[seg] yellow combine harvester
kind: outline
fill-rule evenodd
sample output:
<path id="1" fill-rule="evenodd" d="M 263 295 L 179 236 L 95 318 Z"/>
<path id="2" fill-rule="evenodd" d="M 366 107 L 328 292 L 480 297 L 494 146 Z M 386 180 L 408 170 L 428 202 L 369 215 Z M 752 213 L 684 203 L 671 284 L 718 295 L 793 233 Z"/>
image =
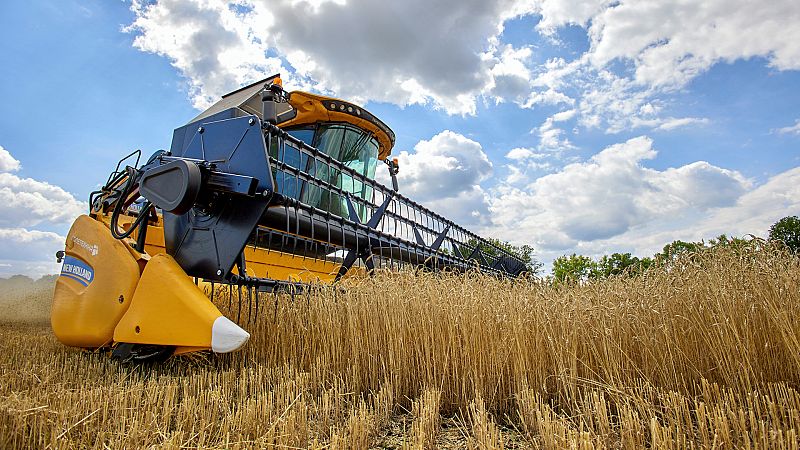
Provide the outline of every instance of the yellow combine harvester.
<path id="1" fill-rule="evenodd" d="M 302 92 L 285 92 L 277 75 L 225 95 L 222 99 L 174 133 L 170 150 L 156 152 L 140 167 L 138 151 L 122 159 L 103 187 L 90 195 L 90 213 L 76 219 L 67 237 L 65 250 L 56 255 L 64 263 L 55 290 L 51 321 L 56 336 L 65 345 L 90 349 L 111 348 L 114 356 L 126 361 L 160 359 L 176 354 L 209 349 L 222 354 L 240 348 L 250 336 L 240 326 L 222 315 L 194 280 L 265 291 L 301 289 L 309 283 L 332 283 L 343 277 L 370 273 L 377 268 L 394 269 L 407 265 L 435 270 L 465 271 L 472 268 L 500 276 L 518 276 L 528 269 L 521 259 L 397 193 L 397 161 L 389 158 L 395 139 L 391 129 L 365 109 L 345 101 Z M 379 161 L 387 164 L 393 187 L 389 188 L 373 180 Z"/>

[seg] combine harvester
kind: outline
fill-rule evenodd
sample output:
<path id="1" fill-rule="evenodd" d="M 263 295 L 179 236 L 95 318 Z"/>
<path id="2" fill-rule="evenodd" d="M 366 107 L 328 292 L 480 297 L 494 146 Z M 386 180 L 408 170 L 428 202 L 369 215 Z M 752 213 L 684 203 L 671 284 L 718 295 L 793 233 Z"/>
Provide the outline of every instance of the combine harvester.
<path id="1" fill-rule="evenodd" d="M 158 151 L 139 167 L 140 150 L 122 159 L 101 189 L 90 196 L 90 213 L 75 220 L 66 239 L 66 249 L 56 255 L 64 263 L 55 290 L 51 320 L 54 335 L 65 345 L 89 349 L 112 348 L 114 356 L 126 361 L 160 360 L 170 355 L 210 349 L 218 354 L 237 350 L 248 340 L 249 334 L 222 314 L 197 284 L 198 279 L 214 286 L 220 284 L 260 291 L 298 290 L 311 283 L 333 283 L 345 276 L 364 276 L 377 268 L 422 267 L 432 270 L 465 271 L 471 269 L 498 276 L 518 277 L 528 269 L 520 258 L 397 193 L 397 161 L 389 158 L 395 139 L 393 131 L 366 110 L 348 102 L 297 91 L 285 92 L 277 75 L 228 94 L 185 126 L 175 129 L 170 151 Z M 391 189 L 373 180 L 379 160 L 388 166 L 393 185 Z"/>

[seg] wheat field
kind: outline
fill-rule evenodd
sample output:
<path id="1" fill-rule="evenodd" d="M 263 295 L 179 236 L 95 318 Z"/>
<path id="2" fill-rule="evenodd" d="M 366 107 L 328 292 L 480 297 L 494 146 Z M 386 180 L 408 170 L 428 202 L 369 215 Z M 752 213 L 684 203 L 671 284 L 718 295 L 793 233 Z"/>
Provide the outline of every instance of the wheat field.
<path id="1" fill-rule="evenodd" d="M 477 274 L 457 275 L 403 272 L 350 281 L 342 288 L 318 288 L 295 296 L 262 294 L 238 308 L 239 296 L 222 289 L 213 295 L 220 308 L 250 331 L 253 338 L 241 352 L 222 356 L 199 354 L 174 357 L 160 365 L 130 366 L 112 361 L 107 353 L 84 352 L 60 346 L 46 326 L 14 321 L 0 325 L 0 448 L 548 448 L 799 448 L 800 416 L 800 260 L 761 241 L 742 249 L 712 249 L 632 278 L 621 277 L 582 285 L 554 285 L 533 279 L 521 281 L 498 280 Z"/>

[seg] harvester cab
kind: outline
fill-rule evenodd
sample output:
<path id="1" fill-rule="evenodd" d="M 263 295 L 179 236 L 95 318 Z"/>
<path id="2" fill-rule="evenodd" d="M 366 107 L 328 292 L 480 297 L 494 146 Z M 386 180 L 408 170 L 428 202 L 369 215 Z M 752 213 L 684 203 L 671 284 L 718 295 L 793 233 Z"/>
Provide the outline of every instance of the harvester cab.
<path id="1" fill-rule="evenodd" d="M 407 266 L 436 270 L 463 271 L 474 269 L 499 276 L 518 277 L 528 269 L 520 257 L 478 236 L 398 193 L 398 163 L 389 157 L 396 138 L 389 127 L 362 107 L 345 101 L 304 92 L 285 92 L 277 75 L 224 95 L 218 102 L 174 132 L 170 151 L 158 151 L 140 166 L 138 151 L 121 160 L 102 188 L 90 195 L 90 213 L 76 219 L 67 237 L 61 274 L 56 285 L 51 320 L 53 331 L 63 344 L 83 348 L 112 348 L 114 355 L 124 360 L 150 360 L 203 349 L 221 353 L 239 349 L 250 336 L 240 325 L 222 315 L 212 301 L 216 286 L 224 285 L 258 291 L 299 290 L 311 283 L 333 283 L 344 277 L 365 275 L 377 269 L 395 270 Z M 393 183 L 391 188 L 374 181 L 379 162 L 386 163 Z"/>

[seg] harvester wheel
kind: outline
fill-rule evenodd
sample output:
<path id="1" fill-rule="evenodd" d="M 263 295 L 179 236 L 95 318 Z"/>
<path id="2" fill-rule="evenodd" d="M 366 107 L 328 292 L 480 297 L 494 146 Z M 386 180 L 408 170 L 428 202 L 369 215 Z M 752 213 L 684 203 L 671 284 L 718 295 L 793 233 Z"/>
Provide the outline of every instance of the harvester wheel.
<path id="1" fill-rule="evenodd" d="M 150 345 L 125 343 L 118 343 L 114 348 L 112 352 L 112 358 L 116 359 L 123 363 L 138 363 L 163 362 L 173 354 L 175 347 L 171 346 Z"/>

